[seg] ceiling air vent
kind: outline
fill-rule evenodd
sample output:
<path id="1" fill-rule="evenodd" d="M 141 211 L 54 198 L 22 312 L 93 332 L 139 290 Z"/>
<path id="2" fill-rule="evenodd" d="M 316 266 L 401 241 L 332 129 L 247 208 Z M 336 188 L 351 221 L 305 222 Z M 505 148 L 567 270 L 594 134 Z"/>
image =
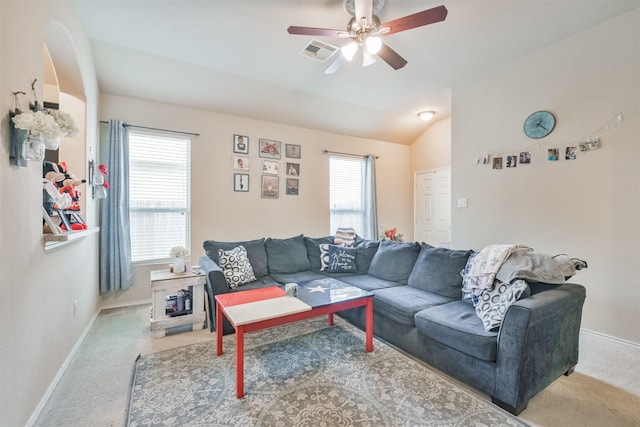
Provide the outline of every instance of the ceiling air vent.
<path id="1" fill-rule="evenodd" d="M 333 55 L 339 48 L 335 46 L 314 39 L 299 53 L 302 55 L 313 59 L 321 62 L 325 61 Z"/>

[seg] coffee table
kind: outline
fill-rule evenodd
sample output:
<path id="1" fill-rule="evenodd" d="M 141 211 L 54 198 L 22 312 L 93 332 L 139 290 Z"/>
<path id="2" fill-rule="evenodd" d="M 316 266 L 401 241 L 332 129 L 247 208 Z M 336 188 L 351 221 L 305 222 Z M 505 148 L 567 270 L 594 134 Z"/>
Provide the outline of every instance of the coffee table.
<path id="1" fill-rule="evenodd" d="M 215 296 L 216 306 L 216 322 L 217 356 L 223 355 L 223 316 L 227 318 L 236 331 L 236 398 L 244 397 L 244 334 L 250 332 L 324 315 L 328 315 L 328 325 L 334 326 L 333 313 L 361 306 L 366 307 L 366 338 L 365 347 L 367 352 L 373 352 L 373 294 L 335 280 L 328 278 L 301 283 L 298 287 L 298 297 L 288 297 L 282 288 L 275 286 L 244 291 L 239 291 Z"/>

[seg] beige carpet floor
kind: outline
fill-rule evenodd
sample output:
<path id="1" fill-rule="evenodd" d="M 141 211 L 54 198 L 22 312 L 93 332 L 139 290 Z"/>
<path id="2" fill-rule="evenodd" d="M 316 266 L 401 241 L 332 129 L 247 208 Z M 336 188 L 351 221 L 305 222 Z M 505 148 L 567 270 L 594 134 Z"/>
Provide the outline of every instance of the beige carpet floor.
<path id="1" fill-rule="evenodd" d="M 207 329 L 177 333 L 160 339 L 152 339 L 149 328 L 149 305 L 102 311 L 33 425 L 50 427 L 57 426 L 73 427 L 78 426 L 120 426 L 124 424 L 130 379 L 135 359 L 139 354 L 146 354 L 213 339 L 215 335 L 211 334 Z M 527 409 L 520 415 L 520 419 L 533 426 L 595 426 L 631 426 L 640 427 L 640 396 L 589 376 L 584 371 L 575 373 L 568 377 L 561 377 L 531 400 Z M 487 400 L 488 396 L 479 395 Z"/>

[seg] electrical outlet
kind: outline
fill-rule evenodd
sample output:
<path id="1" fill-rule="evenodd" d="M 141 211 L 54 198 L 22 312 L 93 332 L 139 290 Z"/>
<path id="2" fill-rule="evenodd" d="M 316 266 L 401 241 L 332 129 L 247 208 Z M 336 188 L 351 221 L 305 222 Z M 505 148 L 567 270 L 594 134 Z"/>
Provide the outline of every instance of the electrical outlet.
<path id="1" fill-rule="evenodd" d="M 75 318 L 77 315 L 78 302 L 79 301 L 75 300 L 73 302 L 73 317 Z"/>
<path id="2" fill-rule="evenodd" d="M 465 198 L 460 198 L 457 200 L 457 204 L 458 208 L 467 208 L 467 199 Z"/>

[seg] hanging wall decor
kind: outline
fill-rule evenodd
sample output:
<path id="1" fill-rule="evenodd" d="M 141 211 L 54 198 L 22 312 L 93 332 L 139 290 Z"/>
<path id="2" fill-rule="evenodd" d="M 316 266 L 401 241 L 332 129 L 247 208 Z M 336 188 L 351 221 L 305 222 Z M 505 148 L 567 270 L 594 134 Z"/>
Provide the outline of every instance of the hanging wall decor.
<path id="1" fill-rule="evenodd" d="M 52 110 L 40 108 L 36 95 L 35 87 L 36 79 L 31 83 L 34 100 L 30 105 L 29 111 L 21 111 L 18 95 L 26 95 L 22 90 L 11 93 L 14 97 L 14 110 L 10 111 L 10 162 L 15 165 L 26 166 L 26 160 L 44 161 L 45 149 L 58 149 L 60 137 L 72 137 L 76 135 L 78 130 L 71 115 L 59 110 Z"/>
<path id="2" fill-rule="evenodd" d="M 506 158 L 506 168 L 515 168 L 518 162 L 522 165 L 528 165 L 532 163 L 532 154 L 531 150 L 534 148 L 538 149 L 546 147 L 547 161 L 555 162 L 561 159 L 566 160 L 576 160 L 579 156 L 578 152 L 585 153 L 602 148 L 601 136 L 612 131 L 623 123 L 624 117 L 622 113 L 618 113 L 597 129 L 584 137 L 576 139 L 559 147 L 558 142 L 543 142 L 539 140 L 536 142 L 527 146 L 522 150 L 516 158 L 516 153 L 510 152 L 506 153 L 502 152 L 488 151 L 483 153 L 475 159 L 475 165 L 492 165 L 492 169 L 502 169 L 502 158 Z M 539 123 L 535 120 L 533 126 Z"/>

